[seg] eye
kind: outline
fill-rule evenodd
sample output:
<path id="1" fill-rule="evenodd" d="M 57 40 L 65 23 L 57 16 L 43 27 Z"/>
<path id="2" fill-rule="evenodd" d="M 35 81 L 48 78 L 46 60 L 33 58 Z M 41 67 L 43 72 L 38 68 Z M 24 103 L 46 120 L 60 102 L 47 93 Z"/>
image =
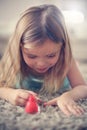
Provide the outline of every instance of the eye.
<path id="1" fill-rule="evenodd" d="M 31 55 L 28 55 L 27 54 L 28 58 L 34 59 L 38 56 Z"/>
<path id="2" fill-rule="evenodd" d="M 47 56 L 49 58 L 53 58 L 57 55 L 56 54 L 52 54 Z"/>

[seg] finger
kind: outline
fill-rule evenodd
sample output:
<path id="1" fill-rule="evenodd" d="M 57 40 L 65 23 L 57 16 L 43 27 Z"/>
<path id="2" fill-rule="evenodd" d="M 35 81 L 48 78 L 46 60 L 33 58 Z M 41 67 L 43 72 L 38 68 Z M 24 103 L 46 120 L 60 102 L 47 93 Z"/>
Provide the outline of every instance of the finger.
<path id="1" fill-rule="evenodd" d="M 22 90 L 20 91 L 19 92 L 19 97 L 23 98 L 27 100 L 28 99 L 30 94 L 31 94 L 36 97 L 37 95 L 37 94 L 31 91 L 26 90 Z"/>
<path id="2" fill-rule="evenodd" d="M 22 89 L 18 89 L 19 91 L 23 91 L 24 93 L 24 91 L 35 96 L 37 96 L 37 93 L 36 93 L 32 91 Z"/>
<path id="3" fill-rule="evenodd" d="M 25 106 L 27 101 L 22 98 L 19 98 L 17 102 L 17 105 L 20 106 Z"/>
<path id="4" fill-rule="evenodd" d="M 38 96 L 37 98 L 37 94 L 34 93 L 34 95 L 33 92 L 29 91 L 29 96 L 32 95 L 36 98 L 35 99 L 39 102 L 43 102 L 42 101 Z"/>
<path id="5" fill-rule="evenodd" d="M 45 102 L 40 99 L 41 98 L 36 97 L 37 102 L 39 103 L 43 103 Z"/>
<path id="6" fill-rule="evenodd" d="M 32 91 L 24 90 L 26 91 L 30 94 L 34 95 L 35 96 L 39 95 L 38 94 Z"/>
<path id="7" fill-rule="evenodd" d="M 73 106 L 69 106 L 69 110 L 73 113 L 72 114 L 79 116 L 77 115 L 82 115 L 84 112 L 83 108 L 78 105 L 74 104 Z"/>
<path id="8" fill-rule="evenodd" d="M 78 106 L 80 113 L 84 113 L 86 111 L 80 106 Z"/>
<path id="9" fill-rule="evenodd" d="M 83 108 L 79 106 L 75 106 L 77 107 L 73 109 L 77 110 L 76 111 L 76 115 L 81 115 L 85 112 Z"/>
<path id="10" fill-rule="evenodd" d="M 56 98 L 54 99 L 53 99 L 49 101 L 44 103 L 45 106 L 50 105 L 56 105 L 57 103 L 57 98 Z"/>
<path id="11" fill-rule="evenodd" d="M 59 105 L 57 102 L 57 104 L 62 112 L 67 116 L 70 116 L 72 114 L 68 108 L 67 105 Z"/>
<path id="12" fill-rule="evenodd" d="M 19 98 L 23 98 L 24 100 L 28 100 L 29 96 L 29 93 L 25 91 L 21 91 L 19 94 Z"/>

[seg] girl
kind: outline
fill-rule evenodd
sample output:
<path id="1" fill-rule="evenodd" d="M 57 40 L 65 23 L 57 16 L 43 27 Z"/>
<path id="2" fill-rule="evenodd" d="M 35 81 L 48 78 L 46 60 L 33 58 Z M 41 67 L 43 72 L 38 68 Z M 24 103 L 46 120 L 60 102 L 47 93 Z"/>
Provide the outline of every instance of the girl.
<path id="1" fill-rule="evenodd" d="M 6 51 L 1 61 L 0 66 L 0 98 L 4 99 L 15 105 L 25 106 L 27 100 L 29 96 L 29 94 L 33 94 L 37 99 L 38 101 L 38 97 L 37 92 L 41 92 L 54 93 L 58 91 L 61 86 L 62 88 L 66 80 L 66 76 L 69 80 L 70 84 L 73 88 L 71 90 L 64 93 L 60 96 L 52 100 L 45 103 L 45 105 L 52 105 L 57 104 L 60 109 L 67 115 L 72 115 L 70 114 L 79 115 L 81 114 L 85 111 L 78 105 L 77 105 L 75 101 L 80 100 L 78 99 L 86 97 L 87 93 L 87 86 L 78 69 L 74 59 L 72 55 L 69 38 L 67 32 L 67 30 L 65 24 L 64 19 L 60 11 L 56 6 L 52 5 L 42 5 L 40 6 L 32 7 L 28 9 L 23 13 L 16 26 L 16 28 L 12 37 L 9 43 Z"/>

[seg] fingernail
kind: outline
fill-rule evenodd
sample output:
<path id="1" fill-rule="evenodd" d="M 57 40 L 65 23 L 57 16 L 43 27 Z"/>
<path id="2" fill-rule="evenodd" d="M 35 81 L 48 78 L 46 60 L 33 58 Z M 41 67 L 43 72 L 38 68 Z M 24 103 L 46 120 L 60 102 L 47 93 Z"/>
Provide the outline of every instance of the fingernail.
<path id="1" fill-rule="evenodd" d="M 46 107 L 47 105 L 47 103 L 44 103 L 43 106 Z"/>

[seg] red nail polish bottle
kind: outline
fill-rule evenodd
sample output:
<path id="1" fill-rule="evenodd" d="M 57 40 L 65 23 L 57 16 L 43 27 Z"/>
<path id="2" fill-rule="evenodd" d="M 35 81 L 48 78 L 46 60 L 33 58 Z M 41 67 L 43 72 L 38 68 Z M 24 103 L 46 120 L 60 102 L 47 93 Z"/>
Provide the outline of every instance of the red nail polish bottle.
<path id="1" fill-rule="evenodd" d="M 25 109 L 26 113 L 35 114 L 38 112 L 39 112 L 39 107 L 37 103 L 36 98 L 32 95 L 30 95 L 29 98 L 28 102 L 26 104 Z"/>

